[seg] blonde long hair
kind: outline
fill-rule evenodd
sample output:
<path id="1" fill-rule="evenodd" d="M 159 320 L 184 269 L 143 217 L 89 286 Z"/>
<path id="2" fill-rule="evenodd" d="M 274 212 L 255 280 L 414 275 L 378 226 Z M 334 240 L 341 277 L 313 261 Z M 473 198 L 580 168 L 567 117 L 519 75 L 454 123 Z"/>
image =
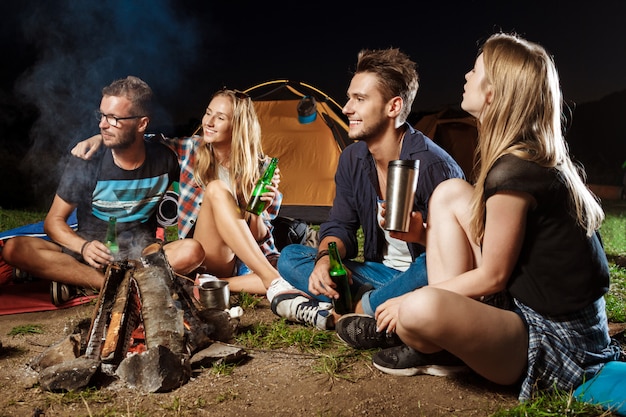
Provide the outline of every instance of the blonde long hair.
<path id="1" fill-rule="evenodd" d="M 483 107 L 478 125 L 479 137 L 477 156 L 479 167 L 475 190 L 472 200 L 472 214 L 471 227 L 472 233 L 478 243 L 483 242 L 485 214 L 484 185 L 488 173 L 499 157 L 508 154 L 512 154 L 522 159 L 532 161 L 544 167 L 556 169 L 569 191 L 573 210 L 579 224 L 590 235 L 599 228 L 604 218 L 604 213 L 596 197 L 589 191 L 584 182 L 584 172 L 577 169 L 571 159 L 562 131 L 562 115 L 563 105 L 558 74 L 553 60 L 543 47 L 512 34 L 499 33 L 491 36 L 484 44 L 482 49 L 485 71 L 485 90 L 488 86 L 492 91 L 491 105 Z"/>
<path id="2" fill-rule="evenodd" d="M 223 96 L 229 97 L 233 104 L 232 134 L 229 172 L 231 181 L 240 207 L 244 208 L 247 204 L 253 188 L 260 174 L 260 167 L 264 157 L 261 142 L 261 127 L 251 99 L 243 93 L 236 90 L 222 89 L 215 93 L 212 97 Z M 194 178 L 203 188 L 211 181 L 218 179 L 218 162 L 213 151 L 213 147 L 209 144 L 202 144 L 198 149 L 194 171 Z"/>

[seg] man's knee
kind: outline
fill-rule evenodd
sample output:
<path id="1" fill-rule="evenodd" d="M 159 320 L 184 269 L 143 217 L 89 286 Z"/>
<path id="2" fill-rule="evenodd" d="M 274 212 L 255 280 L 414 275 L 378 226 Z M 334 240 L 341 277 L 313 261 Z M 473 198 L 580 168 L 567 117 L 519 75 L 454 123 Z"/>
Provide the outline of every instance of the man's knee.
<path id="1" fill-rule="evenodd" d="M 29 239 L 25 237 L 20 237 L 19 236 L 7 240 L 2 249 L 2 257 L 7 263 L 12 264 L 19 261 L 20 257 L 20 253 L 23 253 L 25 249 L 29 246 Z M 29 249 L 27 252 L 31 252 Z"/>
<path id="2" fill-rule="evenodd" d="M 281 276 L 290 276 L 294 274 L 297 268 L 302 273 L 301 267 L 306 266 L 312 270 L 316 252 L 316 249 L 300 244 L 290 244 L 282 249 L 277 264 L 277 268 Z"/>
<path id="3" fill-rule="evenodd" d="M 279 262 L 283 261 L 283 263 L 287 261 L 292 262 L 299 263 L 304 262 L 313 261 L 316 253 L 316 249 L 300 244 L 291 244 L 284 247 L 281 251 Z"/>

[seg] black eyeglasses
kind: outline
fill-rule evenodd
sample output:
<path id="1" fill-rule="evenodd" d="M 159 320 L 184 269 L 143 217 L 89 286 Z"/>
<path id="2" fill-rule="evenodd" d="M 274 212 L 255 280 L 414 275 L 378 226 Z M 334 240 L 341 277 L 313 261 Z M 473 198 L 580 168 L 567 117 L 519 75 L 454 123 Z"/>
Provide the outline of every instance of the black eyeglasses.
<path id="1" fill-rule="evenodd" d="M 102 122 L 102 118 L 105 118 L 108 124 L 114 127 L 118 127 L 119 123 L 119 121 L 124 120 L 138 119 L 147 116 L 135 116 L 119 117 L 111 115 L 104 114 L 98 110 L 95 111 L 95 116 L 98 121 L 98 122 Z"/>
<path id="2" fill-rule="evenodd" d="M 225 86 L 224 85 L 220 91 L 224 92 L 228 92 L 229 91 L 233 93 L 236 98 L 241 99 L 249 99 L 250 97 L 248 94 L 242 91 L 234 89 L 232 90 L 229 89 Z"/>

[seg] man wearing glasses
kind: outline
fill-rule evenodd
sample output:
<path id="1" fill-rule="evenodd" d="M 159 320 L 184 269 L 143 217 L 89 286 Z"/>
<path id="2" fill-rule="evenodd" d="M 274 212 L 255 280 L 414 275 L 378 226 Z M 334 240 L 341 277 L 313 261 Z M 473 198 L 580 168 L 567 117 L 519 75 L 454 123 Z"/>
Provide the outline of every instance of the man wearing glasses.
<path id="1" fill-rule="evenodd" d="M 75 293 L 76 287 L 100 290 L 103 284 L 105 267 L 113 261 L 139 258 L 142 249 L 154 242 L 157 224 L 156 215 L 158 204 L 172 182 L 178 180 L 180 168 L 175 154 L 164 145 L 144 141 L 144 134 L 149 123 L 152 92 L 149 86 L 137 77 L 130 76 L 116 81 L 103 89 L 100 108 L 96 113 L 104 146 L 90 161 L 72 157 L 66 167 L 52 204 L 44 222 L 44 229 L 53 242 L 34 237 L 16 237 L 6 242 L 2 256 L 9 264 L 36 277 L 51 280 L 51 297 L 55 304 L 62 304 Z M 197 268 L 205 257 L 200 243 L 190 239 L 183 239 L 164 245 L 164 250 L 170 264 L 177 273 L 186 274 Z M 104 243 L 109 217 L 116 217 L 120 252 L 114 256 Z M 76 208 L 79 229 L 75 231 L 67 225 L 67 219 Z"/>

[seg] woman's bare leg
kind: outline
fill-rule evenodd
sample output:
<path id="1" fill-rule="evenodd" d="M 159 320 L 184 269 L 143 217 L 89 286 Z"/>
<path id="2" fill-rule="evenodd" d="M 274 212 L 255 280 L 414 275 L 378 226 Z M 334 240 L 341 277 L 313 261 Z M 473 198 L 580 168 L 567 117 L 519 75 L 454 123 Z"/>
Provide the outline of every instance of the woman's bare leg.
<path id="1" fill-rule="evenodd" d="M 200 243 L 193 239 L 180 239 L 168 243 L 163 246 L 164 253 L 173 270 L 179 274 L 186 275 L 197 269 L 202 263 L 204 259 L 204 251 Z"/>
<path id="2" fill-rule="evenodd" d="M 470 201 L 474 188 L 464 180 L 456 179 L 451 179 L 443 182 L 434 191 L 429 202 L 429 210 L 426 233 L 427 248 L 426 255 L 428 270 L 428 283 L 437 283 L 475 268 L 480 263 L 480 247 L 471 241 L 469 231 Z"/>
<path id="3" fill-rule="evenodd" d="M 216 179 L 207 185 L 195 229 L 194 238 L 202 244 L 205 252 L 205 258 L 203 265 L 207 271 L 219 277 L 227 277 L 232 276 L 235 263 L 235 256 L 242 260 L 261 280 L 265 288 L 269 287 L 272 281 L 280 276 L 278 272 L 268 261 L 259 247 L 250 230 L 240 210 L 225 183 Z"/>
<path id="4" fill-rule="evenodd" d="M 229 289 L 233 292 L 246 292 L 250 294 L 266 295 L 266 289 L 258 275 L 251 273 L 251 274 L 229 277 L 231 278 L 220 278 L 229 283 Z"/>
<path id="5" fill-rule="evenodd" d="M 461 359 L 477 373 L 494 382 L 505 385 L 516 383 L 524 371 L 527 363 L 528 335 L 527 330 L 522 320 L 516 313 L 491 306 L 453 292 L 435 288 L 424 287 L 410 294 L 401 304 L 396 332 L 405 343 L 420 352 L 432 353 L 445 349 Z"/>

